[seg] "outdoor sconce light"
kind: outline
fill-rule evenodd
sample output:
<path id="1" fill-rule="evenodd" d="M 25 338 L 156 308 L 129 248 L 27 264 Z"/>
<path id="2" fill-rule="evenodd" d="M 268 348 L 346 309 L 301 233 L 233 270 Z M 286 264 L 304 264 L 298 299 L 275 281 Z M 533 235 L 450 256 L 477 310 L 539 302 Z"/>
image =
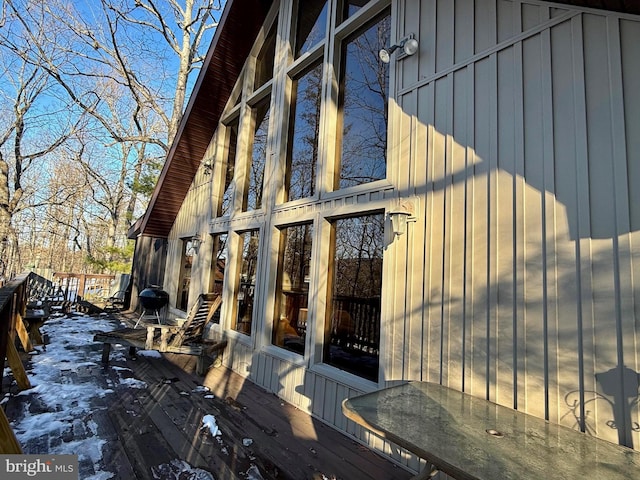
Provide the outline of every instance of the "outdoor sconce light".
<path id="1" fill-rule="evenodd" d="M 414 216 L 415 208 L 413 200 L 406 200 L 400 203 L 392 210 L 388 212 L 391 223 L 392 231 L 395 237 L 402 235 L 407 232 L 407 222 L 416 221 L 416 217 Z"/>
<path id="2" fill-rule="evenodd" d="M 379 56 L 382 62 L 389 63 L 391 55 L 397 50 L 401 48 L 405 55 L 412 55 L 416 53 L 418 49 L 418 42 L 415 38 L 415 35 L 412 33 L 401 39 L 398 43 L 391 46 L 385 49 L 384 48 L 379 51 Z"/>
<path id="3" fill-rule="evenodd" d="M 205 161 L 201 163 L 204 170 L 204 175 L 210 175 L 213 167 L 212 166 L 212 162 L 210 161 Z"/>
<path id="4" fill-rule="evenodd" d="M 202 242 L 202 240 L 198 233 L 196 233 L 191 239 L 191 247 L 194 253 L 197 253 Z"/>

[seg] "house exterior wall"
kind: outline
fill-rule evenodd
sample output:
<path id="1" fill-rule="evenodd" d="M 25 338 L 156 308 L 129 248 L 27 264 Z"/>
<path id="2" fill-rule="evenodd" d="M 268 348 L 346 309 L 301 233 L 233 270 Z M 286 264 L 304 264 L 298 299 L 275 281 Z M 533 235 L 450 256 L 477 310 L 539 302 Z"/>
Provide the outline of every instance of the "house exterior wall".
<path id="1" fill-rule="evenodd" d="M 286 128 L 286 73 L 276 65 L 272 89 L 270 151 L 275 160 L 266 173 L 270 185 L 263 210 L 212 219 L 221 195 L 224 127 L 219 127 L 209 151 L 214 174 L 199 173 L 170 234 L 165 289 L 175 296 L 181 239 L 200 233 L 205 238 L 193 270 L 192 299 L 209 284 L 212 233 L 231 233 L 220 326 L 215 324 L 211 334 L 229 340 L 224 364 L 287 401 L 390 455 L 396 462 L 418 470 L 418 461 L 345 419 L 340 410 L 342 399 L 402 380 L 430 380 L 636 449 L 640 448 L 638 386 L 639 371 L 640 289 L 634 284 L 640 273 L 640 199 L 634 187 L 640 180 L 640 66 L 640 18 L 633 16 L 537 1 L 479 0 L 399 0 L 391 3 L 393 39 L 414 32 L 420 43 L 418 54 L 392 61 L 387 180 L 336 192 L 320 192 L 315 198 L 277 205 L 282 147 L 279 133 Z M 404 236 L 387 235 L 383 272 L 380 372 L 378 382 L 367 381 L 321 363 L 319 345 L 326 309 L 328 221 L 346 214 L 379 211 L 387 213 L 405 201 L 413 206 L 415 216 Z M 311 349 L 302 357 L 270 345 L 276 276 L 277 226 L 312 220 L 315 229 L 312 277 L 316 289 L 309 308 Z M 259 227 L 262 239 L 252 335 L 243 335 L 229 328 L 237 261 L 233 233 Z M 275 3 L 273 16 L 285 31 L 291 19 L 290 2 Z M 322 135 L 330 142 L 332 107 L 326 106 Z M 335 93 L 329 88 L 322 92 L 328 106 Z M 389 5 L 373 1 L 372 13 Z M 332 152 L 323 151 L 320 157 L 330 161 Z"/>
<path id="2" fill-rule="evenodd" d="M 421 42 L 419 57 L 403 62 L 396 97 L 402 131 L 411 133 L 400 148 L 406 152 L 398 186 L 402 195 L 417 195 L 425 210 L 396 252 L 393 270 L 406 279 L 405 295 L 394 298 L 394 330 L 392 351 L 402 351 L 389 365 L 388 378 L 412 378 L 434 381 L 604 438 L 638 448 L 638 365 L 639 290 L 634 280 L 638 274 L 638 173 L 640 92 L 638 82 L 640 58 L 634 50 L 640 37 L 640 19 L 534 2 L 466 2 L 424 1 L 405 3 L 400 10 L 401 30 L 417 32 Z"/>
<path id="3" fill-rule="evenodd" d="M 138 236 L 136 242 L 134 256 L 135 261 L 132 268 L 131 283 L 131 297 L 129 305 L 129 309 L 133 311 L 138 310 L 138 294 L 145 288 L 150 285 L 164 285 L 165 266 L 167 257 L 167 240 L 163 238 L 156 238 L 148 236 Z"/>

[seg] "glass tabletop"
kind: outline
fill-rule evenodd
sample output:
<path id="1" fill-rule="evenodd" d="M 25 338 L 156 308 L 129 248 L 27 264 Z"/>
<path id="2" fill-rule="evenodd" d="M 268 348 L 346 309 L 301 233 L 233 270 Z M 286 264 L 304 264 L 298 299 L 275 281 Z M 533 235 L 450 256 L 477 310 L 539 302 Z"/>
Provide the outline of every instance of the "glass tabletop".
<path id="1" fill-rule="evenodd" d="M 640 452 L 605 441 L 566 427 L 550 423 L 544 420 L 437 384 L 426 382 L 410 382 L 349 399 L 343 401 L 343 413 L 351 420 L 372 430 L 433 464 L 441 470 L 459 480 L 534 479 L 559 479 L 566 480 L 592 478 L 612 480 L 640 479 Z"/>

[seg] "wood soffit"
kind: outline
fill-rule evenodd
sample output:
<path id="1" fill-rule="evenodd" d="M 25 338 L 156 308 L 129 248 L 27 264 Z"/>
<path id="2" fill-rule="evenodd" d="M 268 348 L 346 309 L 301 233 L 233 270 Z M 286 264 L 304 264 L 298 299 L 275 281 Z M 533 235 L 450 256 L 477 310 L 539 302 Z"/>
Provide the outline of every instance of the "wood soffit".
<path id="1" fill-rule="evenodd" d="M 129 237 L 134 238 L 139 234 L 163 238 L 167 237 L 213 135 L 227 101 L 258 33 L 274 0 L 228 0 L 202 69 L 198 78 L 171 148 L 146 212 L 144 216 L 129 229 Z M 631 14 L 640 14 L 640 0 L 557 0 L 556 3 L 602 9 Z"/>
<path id="2" fill-rule="evenodd" d="M 151 199 L 144 216 L 129 229 L 129 237 L 133 238 L 141 234 L 154 237 L 167 237 L 213 135 L 226 103 L 259 31 L 274 0 L 228 0 L 210 47 L 182 119 Z"/>

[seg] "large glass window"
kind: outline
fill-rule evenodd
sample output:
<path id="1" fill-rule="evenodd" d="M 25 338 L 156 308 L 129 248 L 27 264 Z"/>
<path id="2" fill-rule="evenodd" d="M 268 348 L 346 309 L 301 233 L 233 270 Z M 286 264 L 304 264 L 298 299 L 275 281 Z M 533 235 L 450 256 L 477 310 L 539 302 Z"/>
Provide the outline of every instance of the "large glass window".
<path id="1" fill-rule="evenodd" d="M 313 196 L 315 189 L 316 168 L 318 153 L 322 80 L 322 64 L 318 63 L 293 81 L 290 118 L 290 131 L 287 155 L 287 165 L 285 183 L 288 201 Z"/>
<path id="2" fill-rule="evenodd" d="M 297 24 L 294 47 L 294 56 L 297 58 L 311 49 L 325 38 L 327 23 L 327 0 L 299 0 L 297 6 L 298 10 L 297 15 Z"/>
<path id="3" fill-rule="evenodd" d="M 378 51 L 388 44 L 390 29 L 390 16 L 388 12 L 343 42 L 341 58 L 338 126 L 339 130 L 338 155 L 340 167 L 336 169 L 334 188 L 338 189 L 367 183 L 386 178 L 387 120 L 387 108 L 389 76 L 388 65 L 378 60 Z"/>
<path id="4" fill-rule="evenodd" d="M 189 293 L 192 269 L 195 250 L 192 238 L 182 239 L 182 246 L 180 270 L 177 295 L 177 307 L 185 312 L 188 308 Z"/>
<path id="5" fill-rule="evenodd" d="M 273 344 L 294 352 L 304 354 L 307 323 L 309 285 L 309 279 L 312 243 L 312 224 L 307 224 L 285 227 L 281 230 L 276 297 L 276 310 L 274 315 L 273 336 L 272 340 Z"/>
<path id="6" fill-rule="evenodd" d="M 238 123 L 239 121 L 237 117 L 236 119 L 226 126 L 227 136 L 227 156 L 225 164 L 225 176 L 224 191 L 221 204 L 220 203 L 219 215 L 223 216 L 229 214 L 231 210 L 233 199 L 233 192 L 232 183 L 234 175 L 237 149 Z"/>
<path id="7" fill-rule="evenodd" d="M 253 110 L 255 122 L 255 128 L 252 146 L 252 150 L 250 162 L 248 166 L 248 187 L 245 193 L 244 211 L 256 210 L 261 208 L 263 195 L 265 166 L 267 159 L 268 134 L 269 116 L 270 98 L 268 97 L 256 105 Z"/>
<path id="8" fill-rule="evenodd" d="M 377 381 L 379 364 L 380 318 L 380 306 L 384 241 L 384 214 L 374 214 L 364 216 L 341 219 L 334 222 L 332 231 L 333 247 L 331 254 L 331 283 L 330 298 L 325 334 L 323 362 L 373 381 Z"/>
<path id="9" fill-rule="evenodd" d="M 274 63 L 276 43 L 276 33 L 278 21 L 275 19 L 257 58 L 256 67 L 256 71 L 254 89 L 257 89 L 271 80 L 273 76 L 274 68 Z"/>
<path id="10" fill-rule="evenodd" d="M 227 256 L 228 235 L 226 234 L 216 234 L 212 236 L 213 244 L 213 252 L 211 262 L 210 281 L 209 292 L 219 295 L 223 295 L 224 275 L 226 267 L 228 255 Z M 215 323 L 220 323 L 220 313 L 221 309 L 218 309 L 214 315 L 212 322 Z"/>
<path id="11" fill-rule="evenodd" d="M 251 334 L 251 329 L 255 294 L 259 244 L 259 230 L 251 230 L 240 234 L 241 240 L 240 250 L 242 254 L 238 289 L 236 298 L 237 304 L 237 315 L 234 329 L 242 333 L 249 335 Z"/>

